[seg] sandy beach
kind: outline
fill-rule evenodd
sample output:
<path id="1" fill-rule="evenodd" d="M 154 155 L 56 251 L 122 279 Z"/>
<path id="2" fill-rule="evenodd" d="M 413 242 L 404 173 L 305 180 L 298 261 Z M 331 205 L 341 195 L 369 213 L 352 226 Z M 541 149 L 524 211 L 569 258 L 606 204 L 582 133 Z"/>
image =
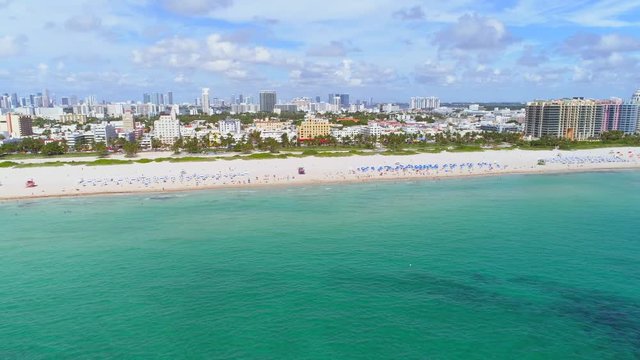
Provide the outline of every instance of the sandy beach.
<path id="1" fill-rule="evenodd" d="M 425 179 L 435 179 L 451 177 L 498 175 L 521 173 L 548 173 L 640 168 L 640 148 L 607 148 L 601 149 L 570 151 L 541 151 L 515 150 L 453 153 L 423 154 L 400 156 L 387 156 L 379 155 L 336 158 L 322 158 L 314 157 L 266 160 L 223 160 L 204 162 L 130 164 L 107 166 L 75 166 L 20 168 L 10 168 L 0 169 L 0 200 L 147 192 L 164 192 L 233 187 L 280 185 L 290 185 L 420 178 Z M 24 183 L 31 178 L 38 186 L 28 189 Z M 298 174 L 299 166 L 305 169 L 305 175 Z M 540 159 L 545 160 L 545 165 L 538 165 Z"/>

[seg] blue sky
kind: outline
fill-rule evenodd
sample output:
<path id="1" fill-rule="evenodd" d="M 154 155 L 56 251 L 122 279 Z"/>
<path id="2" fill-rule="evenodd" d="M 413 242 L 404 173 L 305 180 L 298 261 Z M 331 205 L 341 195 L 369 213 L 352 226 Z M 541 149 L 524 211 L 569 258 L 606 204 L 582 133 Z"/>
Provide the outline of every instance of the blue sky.
<path id="1" fill-rule="evenodd" d="M 350 93 L 352 98 L 407 102 L 410 96 L 439 96 L 445 101 L 526 101 L 531 99 L 576 96 L 607 98 L 614 96 L 628 98 L 640 84 L 640 0 L 613 1 L 574 0 L 441 1 L 393 0 L 340 1 L 274 0 L 67 0 L 60 2 L 45 0 L 0 0 L 0 92 L 17 92 L 23 95 L 49 89 L 58 96 L 96 94 L 100 99 L 121 100 L 140 100 L 143 92 L 173 92 L 179 101 L 193 100 L 203 87 L 210 87 L 214 97 L 228 98 L 232 94 L 256 95 L 260 89 L 276 89 L 281 100 L 297 96 L 325 96 L 333 92 Z"/>

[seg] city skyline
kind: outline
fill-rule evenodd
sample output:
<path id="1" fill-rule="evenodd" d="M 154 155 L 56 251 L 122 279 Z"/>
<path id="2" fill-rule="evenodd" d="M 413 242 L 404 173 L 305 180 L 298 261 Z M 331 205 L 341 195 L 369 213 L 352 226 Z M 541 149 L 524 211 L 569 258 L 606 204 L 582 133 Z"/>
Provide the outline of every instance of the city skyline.
<path id="1" fill-rule="evenodd" d="M 178 102 L 191 101 L 200 95 L 200 88 L 211 88 L 211 97 L 227 98 L 230 94 L 256 94 L 262 89 L 274 89 L 282 99 L 298 96 L 325 96 L 336 91 L 351 95 L 352 99 L 373 97 L 381 101 L 406 102 L 413 96 L 437 96 L 445 101 L 526 101 L 532 99 L 577 96 L 604 98 L 625 94 L 640 86 L 640 39 L 637 35 L 640 1 L 574 1 L 559 5 L 555 2 L 523 0 L 486 2 L 459 0 L 447 2 L 378 0 L 354 4 L 330 1 L 321 3 L 277 1 L 266 3 L 238 0 L 198 0 L 174 1 L 123 0 L 119 2 L 71 0 L 61 7 L 42 1 L 24 2 L 0 0 L 0 10 L 8 19 L 0 24 L 0 54 L 4 61 L 0 77 L 6 91 L 28 94 L 54 88 L 59 96 L 75 94 L 114 100 L 137 99 L 144 93 L 173 91 Z"/>

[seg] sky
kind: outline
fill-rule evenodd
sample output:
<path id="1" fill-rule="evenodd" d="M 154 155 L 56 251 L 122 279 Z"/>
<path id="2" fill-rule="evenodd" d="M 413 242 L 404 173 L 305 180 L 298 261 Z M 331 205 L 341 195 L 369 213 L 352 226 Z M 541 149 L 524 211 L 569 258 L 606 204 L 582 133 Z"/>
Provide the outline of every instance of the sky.
<path id="1" fill-rule="evenodd" d="M 172 92 L 178 101 L 193 101 L 204 87 L 210 88 L 212 96 L 226 99 L 233 94 L 256 96 L 260 90 L 277 90 L 279 101 L 302 96 L 327 98 L 328 93 L 349 93 L 352 99 L 406 102 L 413 96 L 437 96 L 446 102 L 522 101 L 579 96 L 598 98 L 620 97 L 627 99 L 640 85 L 640 0 L 507 0 L 501 1 L 443 0 L 296 0 L 63 0 L 0 0 L 0 92 L 18 93 L 22 96 L 48 89 L 57 96 L 77 95 L 81 97 L 95 94 L 99 99 L 141 101 L 143 92 Z"/>

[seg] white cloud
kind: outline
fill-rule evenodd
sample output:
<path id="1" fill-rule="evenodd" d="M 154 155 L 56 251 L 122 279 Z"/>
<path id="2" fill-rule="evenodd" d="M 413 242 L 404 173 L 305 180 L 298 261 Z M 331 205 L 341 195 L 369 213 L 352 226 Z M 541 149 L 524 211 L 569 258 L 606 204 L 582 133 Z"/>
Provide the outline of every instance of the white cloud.
<path id="1" fill-rule="evenodd" d="M 269 49 L 259 46 L 245 46 L 225 40 L 220 34 L 212 34 L 202 41 L 196 39 L 175 37 L 159 41 L 155 44 L 146 48 L 133 50 L 132 55 L 132 61 L 136 64 L 146 67 L 164 66 L 175 69 L 196 70 L 219 73 L 231 79 L 241 79 L 249 77 L 252 66 L 258 64 L 278 65 L 278 61 Z"/>
<path id="2" fill-rule="evenodd" d="M 475 15 L 465 15 L 459 18 L 457 22 L 447 27 L 435 35 L 434 42 L 442 49 L 450 48 L 468 51 L 469 50 L 494 50 L 503 49 L 508 45 L 514 42 L 514 38 L 503 23 L 496 19 Z"/>
<path id="3" fill-rule="evenodd" d="M 433 85 L 442 85 L 447 86 L 455 83 L 459 80 L 453 65 L 445 63 L 441 63 L 430 60 L 428 60 L 416 67 L 414 74 L 415 80 L 419 83 Z"/>
<path id="4" fill-rule="evenodd" d="M 549 61 L 549 58 L 545 55 L 541 53 L 537 53 L 532 46 L 526 46 L 523 51 L 520 57 L 518 58 L 517 63 L 519 65 L 529 67 L 537 67 L 544 63 Z"/>
<path id="5" fill-rule="evenodd" d="M 573 69 L 573 75 L 572 80 L 576 82 L 591 82 L 593 79 L 593 73 L 586 68 L 579 66 L 575 66 Z"/>
<path id="6" fill-rule="evenodd" d="M 623 53 L 640 51 L 640 38 L 624 35 L 614 33 L 601 35 L 591 34 L 578 34 L 568 38 L 564 41 L 561 47 L 566 54 L 576 54 L 585 59 L 590 59 L 607 57 L 614 53 Z"/>
<path id="7" fill-rule="evenodd" d="M 71 31 L 82 32 L 86 32 L 99 30 L 102 26 L 102 19 L 92 15 L 76 15 L 66 20 L 65 25 L 66 29 Z"/>
<path id="8" fill-rule="evenodd" d="M 426 1 L 406 0 L 374 0 L 362 1 L 326 0 L 311 6 L 309 1 L 201 0 L 67 0 L 64 7 L 42 0 L 25 1 L 0 0 L 4 22 L 0 22 L 0 58 L 6 59 L 1 68 L 10 75 L 4 83 L 21 90 L 69 83 L 83 91 L 106 91 L 113 84 L 129 83 L 137 89 L 134 80 L 159 88 L 189 92 L 193 83 L 209 81 L 222 92 L 254 91 L 262 87 L 275 88 L 279 91 L 309 95 L 344 88 L 367 94 L 402 98 L 418 90 L 452 95 L 457 99 L 467 98 L 485 84 L 491 95 L 505 88 L 492 85 L 509 81 L 526 95 L 530 84 L 559 83 L 566 89 L 576 87 L 571 80 L 602 82 L 606 74 L 612 82 L 637 86 L 640 62 L 639 36 L 634 35 L 633 28 L 611 34 L 612 30 L 583 28 L 579 26 L 632 26 L 637 22 L 640 0 L 578 0 L 567 2 L 552 0 L 513 0 L 506 3 L 471 0 Z M 556 39 L 565 32 L 594 33 L 566 46 Z M 133 74 L 113 81 L 101 81 L 106 75 L 119 72 Z M 42 76 L 37 68 L 39 63 L 47 65 Z M 27 49 L 25 37 L 14 36 L 29 33 Z M 591 87 L 595 93 L 603 87 Z"/>
<path id="9" fill-rule="evenodd" d="M 613 0 L 604 0 L 585 7 L 576 7 L 578 10 L 568 17 L 569 20 L 578 24 L 591 27 L 613 27 L 638 26 L 640 21 L 634 21 L 624 20 L 619 17 L 627 14 L 631 11 L 640 8 L 640 1 L 636 0 L 627 0 L 623 1 Z"/>
<path id="10" fill-rule="evenodd" d="M 409 20 L 407 21 L 416 20 L 423 20 L 425 17 L 425 13 L 421 6 L 414 6 L 412 7 L 407 9 L 403 9 L 398 11 L 394 13 L 394 16 L 403 20 Z"/>
<path id="11" fill-rule="evenodd" d="M 253 63 L 269 63 L 272 59 L 272 54 L 267 48 L 261 47 L 241 46 L 232 42 L 224 40 L 220 34 L 213 34 L 208 37 L 206 41 L 210 56 L 217 59 L 232 59 L 238 61 Z"/>
<path id="12" fill-rule="evenodd" d="M 355 61 L 351 59 L 345 59 L 337 63 L 306 62 L 299 64 L 289 72 L 289 78 L 292 84 L 296 86 L 316 87 L 323 86 L 354 88 L 367 86 L 382 85 L 393 86 L 400 78 L 395 69 L 377 66 L 373 64 L 363 62 Z"/>
<path id="13" fill-rule="evenodd" d="M 190 81 L 184 74 L 180 73 L 174 78 L 174 82 L 178 84 L 181 84 L 190 83 Z"/>
<path id="14" fill-rule="evenodd" d="M 163 5 L 169 10 L 176 13 L 184 15 L 201 16 L 205 16 L 210 14 L 214 10 L 227 7 L 232 4 L 232 0 L 163 0 Z"/>
<path id="15" fill-rule="evenodd" d="M 359 52 L 360 50 L 352 45 L 341 41 L 331 41 L 329 44 L 321 46 L 316 46 L 311 48 L 307 53 L 309 56 L 324 57 L 343 57 L 347 56 L 350 52 Z"/>
<path id="16" fill-rule="evenodd" d="M 41 75 L 45 75 L 48 73 L 49 67 L 46 63 L 39 63 L 37 67 L 38 71 Z"/>
<path id="17" fill-rule="evenodd" d="M 16 56 L 23 52 L 26 44 L 27 38 L 24 36 L 17 36 L 5 35 L 0 37 L 0 56 L 5 57 Z"/>

